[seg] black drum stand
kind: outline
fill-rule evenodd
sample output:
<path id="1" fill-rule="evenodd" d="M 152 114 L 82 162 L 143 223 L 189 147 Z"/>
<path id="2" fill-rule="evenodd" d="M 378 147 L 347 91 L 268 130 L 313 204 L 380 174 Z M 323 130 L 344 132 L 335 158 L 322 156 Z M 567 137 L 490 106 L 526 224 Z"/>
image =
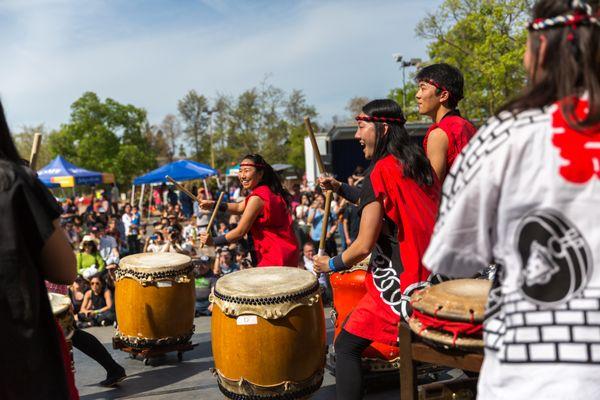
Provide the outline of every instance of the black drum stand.
<path id="1" fill-rule="evenodd" d="M 143 358 L 144 365 L 149 365 L 151 358 L 163 356 L 167 353 L 173 352 L 177 352 L 177 357 L 179 361 L 183 361 L 183 353 L 194 349 L 198 344 L 192 344 L 191 340 L 188 342 L 170 345 L 165 345 L 150 347 L 134 347 L 124 342 L 117 337 L 112 338 L 113 349 L 117 349 L 126 352 L 130 354 L 130 358 L 135 359 L 139 356 Z"/>

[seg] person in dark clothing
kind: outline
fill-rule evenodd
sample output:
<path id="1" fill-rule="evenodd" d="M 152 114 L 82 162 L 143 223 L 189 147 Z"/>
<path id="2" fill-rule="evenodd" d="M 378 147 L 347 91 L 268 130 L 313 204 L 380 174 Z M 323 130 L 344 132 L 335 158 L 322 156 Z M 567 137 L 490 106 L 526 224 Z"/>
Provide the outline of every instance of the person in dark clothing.
<path id="1" fill-rule="evenodd" d="M 45 279 L 55 284 L 70 284 L 76 278 L 76 266 L 74 254 L 65 233 L 60 227 L 61 208 L 33 171 L 24 166 L 13 141 L 0 103 L 0 228 L 0 309 L 0 342 L 4 344 L 0 357 L 0 397 L 5 400 L 42 399 L 72 399 L 78 396 L 71 372 L 66 367 L 60 345 L 65 341 L 55 322 L 44 281 Z"/>
<path id="2" fill-rule="evenodd" d="M 111 387 L 125 379 L 126 375 L 124 368 L 115 361 L 106 349 L 95 336 L 79 328 L 75 330 L 71 339 L 74 347 L 81 351 L 88 356 L 100 364 L 107 371 L 107 378 L 98 384 L 105 387 Z"/>
<path id="3" fill-rule="evenodd" d="M 106 288 L 103 280 L 100 275 L 95 275 L 90 280 L 91 289 L 87 291 L 84 297 L 80 312 L 78 316 L 79 321 L 88 323 L 88 326 L 96 325 L 105 326 L 113 324 L 115 320 L 115 314 L 113 306 L 112 294 L 110 290 Z"/>

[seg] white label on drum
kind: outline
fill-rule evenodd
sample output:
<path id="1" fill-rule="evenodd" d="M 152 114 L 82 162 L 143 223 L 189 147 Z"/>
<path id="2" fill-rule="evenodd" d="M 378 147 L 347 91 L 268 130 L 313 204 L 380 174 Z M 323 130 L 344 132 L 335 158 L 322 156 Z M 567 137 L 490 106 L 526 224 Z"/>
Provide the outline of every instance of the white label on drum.
<path id="1" fill-rule="evenodd" d="M 157 287 L 170 287 L 172 286 L 172 282 L 170 281 L 157 281 Z"/>
<path id="2" fill-rule="evenodd" d="M 245 315 L 237 317 L 237 325 L 255 325 L 258 323 L 257 316 L 253 315 Z"/>

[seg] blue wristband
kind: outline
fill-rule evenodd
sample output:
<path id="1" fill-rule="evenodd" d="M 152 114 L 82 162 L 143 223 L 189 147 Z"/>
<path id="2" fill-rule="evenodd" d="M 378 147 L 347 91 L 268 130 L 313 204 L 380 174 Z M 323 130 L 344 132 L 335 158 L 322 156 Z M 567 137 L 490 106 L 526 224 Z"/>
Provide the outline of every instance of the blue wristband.
<path id="1" fill-rule="evenodd" d="M 334 258 L 330 258 L 329 261 L 328 265 L 330 270 L 332 271 L 330 272 L 335 272 L 337 271 L 334 264 Z"/>
<path id="2" fill-rule="evenodd" d="M 344 263 L 342 258 L 342 254 L 340 254 L 330 259 L 330 269 L 333 264 L 332 272 L 333 271 L 337 271 L 344 270 L 348 269 L 348 266 Z"/>
<path id="3" fill-rule="evenodd" d="M 224 246 L 229 244 L 229 241 L 227 240 L 225 235 L 219 235 L 213 239 L 213 245 L 217 247 Z"/>

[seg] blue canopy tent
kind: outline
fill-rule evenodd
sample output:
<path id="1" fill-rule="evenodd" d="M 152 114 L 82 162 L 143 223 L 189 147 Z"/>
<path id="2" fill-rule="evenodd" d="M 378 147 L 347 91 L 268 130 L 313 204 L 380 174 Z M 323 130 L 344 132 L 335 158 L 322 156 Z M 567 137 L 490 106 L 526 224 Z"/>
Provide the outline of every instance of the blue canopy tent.
<path id="1" fill-rule="evenodd" d="M 134 179 L 133 183 L 131 204 L 134 204 L 135 185 L 142 185 L 140 201 L 140 209 L 142 204 L 144 193 L 144 188 L 146 184 L 160 184 L 168 182 L 166 176 L 170 177 L 176 181 L 183 181 L 199 179 L 203 180 L 207 178 L 219 174 L 216 170 L 207 165 L 197 162 L 189 160 L 180 160 L 167 164 Z M 149 200 L 152 201 L 152 195 Z"/>
<path id="2" fill-rule="evenodd" d="M 197 162 L 189 160 L 179 160 L 160 167 L 146 174 L 134 179 L 134 185 L 146 184 L 167 183 L 166 177 L 167 175 L 177 181 L 184 181 L 198 179 L 203 179 L 217 175 L 217 171 L 207 165 Z"/>
<path id="3" fill-rule="evenodd" d="M 114 182 L 114 175 L 110 174 L 87 170 L 76 166 L 65 159 L 61 156 L 58 156 L 47 165 L 36 172 L 39 178 L 47 187 L 73 187 L 79 185 L 92 185 L 104 183 L 110 183 Z"/>

